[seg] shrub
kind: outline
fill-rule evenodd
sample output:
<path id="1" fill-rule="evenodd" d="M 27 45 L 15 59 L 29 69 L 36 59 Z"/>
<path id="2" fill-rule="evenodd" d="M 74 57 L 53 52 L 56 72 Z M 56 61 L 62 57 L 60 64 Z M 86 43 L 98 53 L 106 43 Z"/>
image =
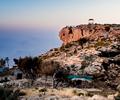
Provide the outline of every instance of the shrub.
<path id="1" fill-rule="evenodd" d="M 108 33 L 110 31 L 110 27 L 108 26 L 106 26 L 105 29 Z"/>
<path id="2" fill-rule="evenodd" d="M 118 93 L 118 95 L 114 97 L 115 99 L 116 100 L 120 100 L 120 93 Z"/>
<path id="3" fill-rule="evenodd" d="M 16 90 L 15 92 L 11 89 L 7 89 L 6 87 L 6 89 L 2 87 L 0 87 L 0 100 L 18 100 L 19 92 L 20 94 L 19 90 Z"/>
<path id="4" fill-rule="evenodd" d="M 47 89 L 45 88 L 43 88 L 38 91 L 40 92 L 47 92 Z"/>
<path id="5" fill-rule="evenodd" d="M 64 45 L 63 47 L 62 45 L 60 48 L 60 51 L 64 51 L 65 49 Z"/>
<path id="6" fill-rule="evenodd" d="M 78 40 L 79 44 L 79 46 L 80 44 L 83 49 L 83 45 L 87 42 L 90 41 L 86 38 L 82 38 Z"/>
<path id="7" fill-rule="evenodd" d="M 77 49 L 75 49 L 74 52 L 74 54 L 77 54 Z"/>
<path id="8" fill-rule="evenodd" d="M 96 47 L 103 46 L 107 46 L 112 42 L 110 41 L 100 40 L 102 41 L 98 41 L 94 46 Z"/>
<path id="9" fill-rule="evenodd" d="M 58 48 L 54 48 L 54 51 L 58 51 Z"/>
<path id="10" fill-rule="evenodd" d="M 40 65 L 41 66 L 42 61 L 43 60 L 38 57 L 33 57 L 35 58 L 30 57 L 26 57 L 24 58 L 14 59 L 14 61 L 18 68 L 25 73 L 25 74 L 28 78 L 35 79 L 37 76 L 39 69 Z"/>
<path id="11" fill-rule="evenodd" d="M 44 60 L 42 63 L 40 70 L 40 73 L 43 75 L 50 76 L 48 75 L 53 75 L 56 69 L 57 70 L 60 66 L 59 62 L 51 60 Z"/>
<path id="12" fill-rule="evenodd" d="M 65 45 L 65 48 L 69 48 L 74 44 L 71 43 L 69 43 Z"/>

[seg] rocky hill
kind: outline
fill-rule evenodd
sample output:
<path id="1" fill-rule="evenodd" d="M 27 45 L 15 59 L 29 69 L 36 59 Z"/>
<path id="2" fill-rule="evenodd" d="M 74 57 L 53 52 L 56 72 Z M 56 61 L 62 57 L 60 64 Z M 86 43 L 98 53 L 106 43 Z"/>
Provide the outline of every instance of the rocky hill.
<path id="1" fill-rule="evenodd" d="M 52 49 L 46 53 L 40 56 L 44 61 L 46 60 L 59 62 L 61 67 L 70 70 L 70 74 L 77 75 L 91 75 L 94 77 L 94 81 L 92 86 L 91 87 L 103 88 L 120 89 L 120 43 L 120 26 L 116 24 L 114 25 L 109 24 L 103 25 L 94 24 L 92 25 L 81 25 L 74 27 L 66 27 L 61 30 L 59 36 L 60 34 L 60 38 L 63 42 L 63 44 L 61 47 Z"/>
<path id="2" fill-rule="evenodd" d="M 23 60 L 23 62 L 20 67 L 26 68 L 25 64 L 27 63 L 27 66 L 29 66 L 29 62 L 31 63 L 33 60 L 36 67 L 31 71 L 36 70 L 32 73 L 33 75 L 35 71 L 36 79 L 35 81 L 27 79 L 17 80 L 13 80 L 6 82 L 4 82 L 0 83 L 0 88 L 1 94 L 0 98 L 6 97 L 8 89 L 12 89 L 14 91 L 10 94 L 10 98 L 12 96 L 16 98 L 14 94 L 18 96 L 19 96 L 19 100 L 44 100 L 42 99 L 49 100 L 59 100 L 63 99 L 70 100 L 120 100 L 120 25 L 115 24 L 110 25 L 106 24 L 107 25 L 93 24 L 89 24 L 87 25 L 81 25 L 74 27 L 65 27 L 61 30 L 59 34 L 60 38 L 63 42 L 62 46 L 58 48 L 54 48 L 44 54 L 43 54 L 38 57 L 33 59 L 28 57 L 24 58 L 21 58 L 21 63 Z M 54 77 L 50 77 L 55 73 L 56 69 L 58 72 L 58 69 L 62 69 L 62 71 L 69 72 L 69 75 L 80 76 L 89 76 L 93 78 L 90 82 L 84 80 L 74 85 L 74 81 L 71 86 L 70 84 L 69 86 L 64 84 L 66 80 L 62 82 L 62 85 L 56 88 L 57 89 L 53 88 L 54 81 Z M 48 78 L 48 80 L 46 76 L 50 76 Z M 29 67 L 26 71 L 28 72 Z M 12 72 L 12 69 L 11 71 L 8 72 Z M 60 74 L 59 77 L 61 77 Z M 70 83 L 70 81 L 67 82 Z M 10 73 L 5 73 L 8 74 Z"/>

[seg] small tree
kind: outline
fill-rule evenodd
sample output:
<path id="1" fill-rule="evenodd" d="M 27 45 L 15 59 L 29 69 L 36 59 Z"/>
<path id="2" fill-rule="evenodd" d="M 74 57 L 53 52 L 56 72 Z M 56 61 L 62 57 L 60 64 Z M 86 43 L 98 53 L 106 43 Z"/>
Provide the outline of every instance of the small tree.
<path id="1" fill-rule="evenodd" d="M 79 44 L 79 46 L 80 44 L 83 50 L 83 46 L 87 41 L 88 43 L 88 39 L 86 38 L 82 38 L 78 40 Z"/>
<path id="2" fill-rule="evenodd" d="M 0 67 L 4 67 L 6 63 L 4 59 L 2 57 L 0 60 Z"/>
<path id="3" fill-rule="evenodd" d="M 9 57 L 6 57 L 5 60 L 8 67 L 9 67 Z"/>
<path id="4" fill-rule="evenodd" d="M 105 31 L 109 32 L 110 31 L 110 27 L 106 26 L 105 29 Z"/>
<path id="5" fill-rule="evenodd" d="M 39 68 L 41 63 L 41 59 L 40 59 L 37 57 L 31 58 L 33 57 L 24 57 L 26 58 L 13 59 L 18 68 L 22 71 L 23 71 L 24 74 L 25 72 L 26 77 L 34 80 L 37 76 L 38 74 Z"/>
<path id="6" fill-rule="evenodd" d="M 73 34 L 72 27 L 71 25 L 69 28 L 69 34 Z"/>

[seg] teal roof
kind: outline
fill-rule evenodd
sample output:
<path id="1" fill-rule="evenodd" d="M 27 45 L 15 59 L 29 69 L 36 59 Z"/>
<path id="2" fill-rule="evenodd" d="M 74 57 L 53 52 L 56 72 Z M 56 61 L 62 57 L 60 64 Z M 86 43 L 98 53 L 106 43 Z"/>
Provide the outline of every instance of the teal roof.
<path id="1" fill-rule="evenodd" d="M 73 75 L 69 75 L 64 78 L 67 78 L 73 80 L 74 79 L 78 79 L 78 78 L 82 80 L 92 80 L 93 77 L 92 76 L 88 76 L 84 75 L 86 76 Z"/>

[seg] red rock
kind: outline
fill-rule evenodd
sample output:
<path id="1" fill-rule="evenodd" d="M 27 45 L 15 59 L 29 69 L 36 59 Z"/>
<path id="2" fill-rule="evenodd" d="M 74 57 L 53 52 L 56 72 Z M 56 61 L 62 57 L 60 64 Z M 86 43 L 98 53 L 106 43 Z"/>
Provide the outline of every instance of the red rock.
<path id="1" fill-rule="evenodd" d="M 89 24 L 87 25 L 81 25 L 74 27 L 69 26 L 71 27 L 65 27 L 60 30 L 59 35 L 60 39 L 62 40 L 64 45 L 66 45 L 66 44 L 71 42 L 76 41 L 82 38 L 88 38 L 89 40 L 93 40 L 104 39 L 108 32 L 108 38 L 112 38 L 113 36 L 118 37 L 116 36 L 120 35 L 120 30 L 119 26 L 117 30 L 114 26 L 113 28 L 112 25 L 107 26 L 102 24 Z M 105 28 L 109 28 L 111 30 L 109 30 Z"/>

